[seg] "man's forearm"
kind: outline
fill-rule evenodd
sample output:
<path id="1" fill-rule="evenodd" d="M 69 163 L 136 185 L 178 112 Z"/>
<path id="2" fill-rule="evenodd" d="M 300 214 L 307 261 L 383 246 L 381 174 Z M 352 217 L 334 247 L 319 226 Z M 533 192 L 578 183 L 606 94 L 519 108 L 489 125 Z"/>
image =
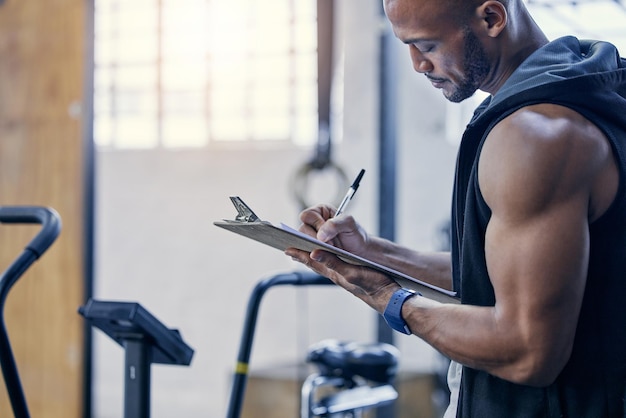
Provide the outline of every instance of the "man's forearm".
<path id="1" fill-rule="evenodd" d="M 452 290 L 451 256 L 449 252 L 418 252 L 399 245 L 388 240 L 376 237 L 369 239 L 366 257 L 378 263 L 404 273 L 410 276 L 448 290 Z"/>

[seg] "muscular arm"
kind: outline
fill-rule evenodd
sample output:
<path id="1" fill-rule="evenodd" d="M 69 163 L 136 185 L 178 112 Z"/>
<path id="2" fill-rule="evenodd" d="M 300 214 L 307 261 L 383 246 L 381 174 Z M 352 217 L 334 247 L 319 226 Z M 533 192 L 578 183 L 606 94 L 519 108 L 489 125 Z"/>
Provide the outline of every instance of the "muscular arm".
<path id="1" fill-rule="evenodd" d="M 444 306 L 413 298 L 403 312 L 407 317 L 411 330 L 457 361 L 514 382 L 535 385 L 546 385 L 553 381 L 569 358 L 585 286 L 589 249 L 588 222 L 608 208 L 615 191 L 617 176 L 609 147 L 598 130 L 572 111 L 555 106 L 541 105 L 519 111 L 504 121 L 491 132 L 483 150 L 479 166 L 479 184 L 485 200 L 493 212 L 487 228 L 485 250 L 488 272 L 495 291 L 496 303 L 494 307 Z M 608 180 L 605 185 L 608 191 L 600 191 L 599 179 Z"/>
<path id="2" fill-rule="evenodd" d="M 493 212 L 486 233 L 485 252 L 489 276 L 495 291 L 496 303 L 493 307 L 442 304 L 423 298 L 409 298 L 403 307 L 402 314 L 412 332 L 452 359 L 513 382 L 539 386 L 552 383 L 570 356 L 585 285 L 589 250 L 588 223 L 602 215 L 614 198 L 618 181 L 617 171 L 608 143 L 599 130 L 571 110 L 552 105 L 538 105 L 520 110 L 504 120 L 489 134 L 482 152 L 479 167 L 479 182 L 482 195 Z M 392 294 L 399 286 L 388 278 L 368 269 L 348 265 L 328 253 L 314 251 L 311 255 L 295 252 L 288 253 L 354 294 L 379 312 L 383 312 Z M 385 243 L 378 255 L 392 254 L 407 257 L 409 263 L 420 259 L 419 254 L 404 254 L 400 251 L 387 251 L 390 247 Z"/>

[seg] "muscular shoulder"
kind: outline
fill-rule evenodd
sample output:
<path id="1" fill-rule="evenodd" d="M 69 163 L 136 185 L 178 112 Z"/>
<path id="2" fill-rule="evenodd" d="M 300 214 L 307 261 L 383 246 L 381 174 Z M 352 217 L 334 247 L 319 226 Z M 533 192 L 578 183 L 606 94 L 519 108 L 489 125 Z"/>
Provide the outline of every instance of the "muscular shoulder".
<path id="1" fill-rule="evenodd" d="M 615 192 L 617 181 L 617 172 L 608 140 L 596 126 L 576 112 L 566 107 L 549 104 L 541 104 L 522 108 L 504 119 L 494 127 L 487 137 L 479 162 L 479 181 L 482 194 L 490 207 L 497 210 L 500 205 L 506 205 L 507 210 L 513 217 L 512 207 L 519 211 L 518 216 L 527 216 L 552 204 L 575 198 L 583 204 L 586 198 L 590 205 L 589 212 L 599 210 L 594 206 L 601 206 L 605 209 L 610 203 Z M 602 191 L 601 183 L 609 181 L 608 191 Z"/>

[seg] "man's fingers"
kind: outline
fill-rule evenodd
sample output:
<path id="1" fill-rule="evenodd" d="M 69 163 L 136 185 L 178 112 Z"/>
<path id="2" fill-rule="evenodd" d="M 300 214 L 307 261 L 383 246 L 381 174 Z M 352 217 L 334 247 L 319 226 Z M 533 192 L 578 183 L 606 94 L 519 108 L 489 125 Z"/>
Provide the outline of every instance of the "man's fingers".
<path id="1" fill-rule="evenodd" d="M 312 237 L 316 238 L 317 236 L 317 230 L 312 227 L 312 226 L 305 223 L 304 223 L 299 227 L 299 231 Z"/>

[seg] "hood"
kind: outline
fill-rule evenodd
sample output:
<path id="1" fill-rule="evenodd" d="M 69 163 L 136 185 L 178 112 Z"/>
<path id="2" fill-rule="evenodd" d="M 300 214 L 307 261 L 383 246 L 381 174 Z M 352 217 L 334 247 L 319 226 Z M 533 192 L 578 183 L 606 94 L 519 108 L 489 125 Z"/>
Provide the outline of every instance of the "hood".
<path id="1" fill-rule="evenodd" d="M 568 35 L 547 44 L 533 53 L 519 66 L 495 95 L 487 99 L 480 107 L 471 124 L 489 116 L 520 105 L 542 102 L 561 103 L 583 109 L 587 108 L 594 113 L 598 112 L 598 100 L 607 105 L 601 105 L 603 116 L 623 122 L 626 109 L 626 60 L 621 58 L 615 46 L 607 42 L 588 40 L 580 40 Z"/>

